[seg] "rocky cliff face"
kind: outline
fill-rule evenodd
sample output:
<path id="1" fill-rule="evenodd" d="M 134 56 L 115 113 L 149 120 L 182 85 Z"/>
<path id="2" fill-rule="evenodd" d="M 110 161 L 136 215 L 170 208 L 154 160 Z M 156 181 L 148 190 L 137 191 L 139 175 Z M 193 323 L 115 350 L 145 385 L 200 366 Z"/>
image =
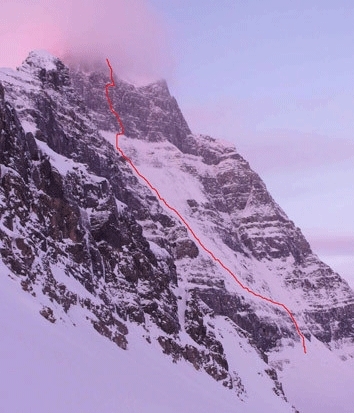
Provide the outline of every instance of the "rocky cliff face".
<path id="1" fill-rule="evenodd" d="M 72 71 L 59 60 L 44 53 L 32 52 L 18 71 L 4 70 L 0 74 L 0 254 L 12 277 L 16 277 L 24 290 L 44 304 L 41 314 L 51 322 L 72 322 L 77 308 L 86 316 L 74 322 L 90 322 L 94 329 L 124 349 L 129 348 L 129 328 L 140 325 L 141 335 L 152 344 L 156 343 L 175 361 L 184 359 L 236 392 L 239 398 L 247 398 L 247 389 L 233 352 L 241 355 L 250 352 L 259 359 L 264 383 L 270 383 L 276 395 L 286 400 L 277 372 L 272 366 L 272 355 L 289 346 L 301 348 L 300 339 L 289 316 L 277 307 L 251 296 L 240 288 L 210 256 L 204 252 L 175 215 L 161 206 L 157 198 L 135 175 L 114 147 L 115 118 L 109 112 L 103 88 L 109 80 L 108 73 L 87 73 Z M 192 134 L 164 80 L 141 88 L 117 79 L 112 98 L 115 109 L 121 116 L 127 136 L 121 139 L 124 149 L 138 166 L 184 216 L 204 243 L 254 291 L 284 303 L 290 308 L 307 340 L 317 339 L 346 359 L 353 353 L 354 321 L 354 294 L 345 281 L 314 255 L 306 239 L 271 197 L 261 179 L 232 146 L 209 137 Z M 233 350 L 227 345 L 226 336 L 232 336 Z"/>

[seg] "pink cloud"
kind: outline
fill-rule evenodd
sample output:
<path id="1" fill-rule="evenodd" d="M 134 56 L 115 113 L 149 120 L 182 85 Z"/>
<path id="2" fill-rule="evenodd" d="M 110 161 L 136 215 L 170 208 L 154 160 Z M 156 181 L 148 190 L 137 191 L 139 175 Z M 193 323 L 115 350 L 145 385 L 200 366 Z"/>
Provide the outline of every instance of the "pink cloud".
<path id="1" fill-rule="evenodd" d="M 75 62 L 86 65 L 92 62 L 105 62 L 106 57 L 110 58 L 116 72 L 125 77 L 129 76 L 136 80 L 149 80 L 164 76 L 171 71 L 171 57 L 168 50 L 168 31 L 159 15 L 143 0 L 39 0 L 35 1 L 21 0 L 3 0 L 1 7 L 2 19 L 0 31 L 0 66 L 18 66 L 32 49 L 45 49 L 62 57 L 75 57 Z"/>

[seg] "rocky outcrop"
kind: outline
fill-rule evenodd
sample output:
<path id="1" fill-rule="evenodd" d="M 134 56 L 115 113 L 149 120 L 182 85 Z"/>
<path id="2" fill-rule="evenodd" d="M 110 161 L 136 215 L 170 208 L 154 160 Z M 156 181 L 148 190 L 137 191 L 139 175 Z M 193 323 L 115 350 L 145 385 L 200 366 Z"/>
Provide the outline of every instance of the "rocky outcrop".
<path id="1" fill-rule="evenodd" d="M 167 84 L 164 80 L 142 87 L 136 87 L 120 79 L 115 79 L 116 86 L 111 91 L 111 96 L 114 108 L 119 114 L 124 125 L 125 134 L 132 138 L 142 138 L 151 141 L 161 141 L 167 139 L 178 147 L 186 141 L 191 132 L 180 110 L 176 101 L 170 94 Z M 96 116 L 95 123 L 101 129 L 116 131 L 117 127 L 116 120 L 107 109 L 107 103 L 105 93 L 105 86 L 107 82 L 107 73 L 96 72 L 87 74 L 80 72 L 72 72 L 73 85 L 83 98 L 86 106 L 94 111 Z"/>
<path id="2" fill-rule="evenodd" d="M 24 69 L 35 67 L 33 79 L 42 85 L 34 100 L 32 111 L 23 110 L 22 114 L 26 119 L 30 115 L 36 126 L 36 132 L 26 134 L 13 106 L 5 102 L 3 92 L 0 104 L 1 128 L 0 142 L 1 180 L 1 256 L 7 266 L 16 274 L 22 277 L 21 283 L 26 291 L 34 291 L 40 284 L 44 294 L 68 311 L 71 305 L 78 304 L 85 306 L 75 294 L 56 281 L 55 273 L 59 267 L 62 273 L 77 280 L 94 296 L 99 296 L 102 301 L 102 308 L 97 312 L 92 305 L 93 325 L 97 331 L 126 347 L 123 340 L 107 328 L 121 323 L 117 318 L 144 323 L 147 315 L 163 331 L 170 334 L 178 332 L 180 327 L 176 312 L 176 298 L 170 288 L 176 284 L 176 272 L 171 257 L 157 259 L 150 249 L 149 244 L 142 234 L 142 228 L 129 210 L 139 210 L 141 216 L 150 216 L 149 205 L 144 205 L 143 201 L 125 189 L 127 181 L 135 179 L 129 173 L 124 178 L 120 166 L 121 160 L 108 144 L 97 153 L 95 146 L 99 138 L 97 133 L 84 126 L 79 129 L 87 135 L 88 141 L 78 137 L 75 118 L 71 121 L 71 109 L 65 105 L 66 93 L 72 98 L 73 90 L 67 87 L 67 69 L 59 62 L 56 68 L 44 73 L 34 66 L 36 62 L 30 56 L 25 63 Z M 63 158 L 53 159 L 37 146 L 38 140 L 44 142 L 54 151 L 75 159 L 75 164 L 64 173 L 59 171 Z M 89 117 L 83 123 L 85 112 L 78 113 L 82 125 L 89 124 Z M 45 90 L 52 87 L 56 95 L 50 96 Z M 155 199 L 149 202 L 154 202 L 158 213 L 163 214 Z M 56 91 L 62 87 L 65 93 L 59 96 Z M 106 313 L 110 315 L 111 321 L 107 324 Z"/>

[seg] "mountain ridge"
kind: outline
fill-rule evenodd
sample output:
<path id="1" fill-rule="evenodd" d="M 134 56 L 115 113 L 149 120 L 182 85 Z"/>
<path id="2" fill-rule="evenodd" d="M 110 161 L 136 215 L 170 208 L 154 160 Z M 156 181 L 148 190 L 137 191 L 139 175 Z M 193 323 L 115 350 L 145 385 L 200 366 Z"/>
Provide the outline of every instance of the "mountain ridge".
<path id="1" fill-rule="evenodd" d="M 115 133 L 117 126 L 104 101 L 104 85 L 109 81 L 107 74 L 72 71 L 56 58 L 33 52 L 18 71 L 2 71 L 0 75 L 1 222 L 1 257 L 11 272 L 19 278 L 22 288 L 44 303 L 42 315 L 50 321 L 59 322 L 80 309 L 98 332 L 124 349 L 129 348 L 129 329 L 136 324 L 142 327 L 146 340 L 157 343 L 175 361 L 185 360 L 231 389 L 242 399 L 253 392 L 251 384 L 244 386 L 245 374 L 223 337 L 231 333 L 239 356 L 250 352 L 259 358 L 258 367 L 263 364 L 264 384 L 268 389 L 271 380 L 277 398 L 291 411 L 278 376 L 287 363 L 278 357 L 289 348 L 301 348 L 300 341 L 290 321 L 279 311 L 243 295 L 196 245 L 178 219 L 163 209 L 156 198 L 134 175 L 127 164 L 115 151 Z M 124 151 L 191 223 L 208 247 L 215 251 L 251 287 L 276 299 L 284 299 L 296 312 L 300 327 L 308 340 L 318 340 L 350 362 L 352 356 L 354 304 L 354 293 L 343 280 L 313 254 L 307 241 L 269 194 L 264 183 L 232 145 L 227 146 L 208 136 L 192 134 L 176 102 L 163 83 L 138 88 L 116 78 L 117 91 L 112 94 L 112 101 L 124 124 L 126 136 L 120 141 Z"/>

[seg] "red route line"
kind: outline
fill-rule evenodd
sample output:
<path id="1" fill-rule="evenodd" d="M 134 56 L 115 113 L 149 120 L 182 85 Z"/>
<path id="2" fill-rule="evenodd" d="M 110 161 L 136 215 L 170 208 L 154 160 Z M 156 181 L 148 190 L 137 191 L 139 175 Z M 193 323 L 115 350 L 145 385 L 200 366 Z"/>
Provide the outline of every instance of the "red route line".
<path id="1" fill-rule="evenodd" d="M 116 118 L 121 131 L 116 134 L 116 149 L 121 155 L 130 165 L 135 172 L 157 196 L 160 201 L 169 209 L 174 212 L 188 229 L 201 248 L 211 256 L 215 262 L 216 262 L 227 272 L 228 272 L 241 288 L 254 296 L 262 299 L 272 304 L 282 308 L 288 313 L 301 339 L 304 352 L 306 354 L 307 350 L 306 349 L 305 337 L 300 330 L 296 320 L 290 310 L 282 303 L 273 300 L 253 291 L 248 287 L 242 284 L 242 283 L 232 271 L 204 245 L 200 239 L 179 212 L 173 207 L 161 196 L 159 192 L 149 181 L 136 167 L 130 158 L 126 156 L 122 149 L 118 146 L 119 136 L 124 134 L 124 127 L 119 115 L 114 109 L 110 98 L 108 88 L 116 86 L 113 77 L 113 70 L 108 58 L 106 61 L 110 70 L 110 75 L 111 83 L 106 84 L 105 89 L 107 101 L 111 111 Z"/>

